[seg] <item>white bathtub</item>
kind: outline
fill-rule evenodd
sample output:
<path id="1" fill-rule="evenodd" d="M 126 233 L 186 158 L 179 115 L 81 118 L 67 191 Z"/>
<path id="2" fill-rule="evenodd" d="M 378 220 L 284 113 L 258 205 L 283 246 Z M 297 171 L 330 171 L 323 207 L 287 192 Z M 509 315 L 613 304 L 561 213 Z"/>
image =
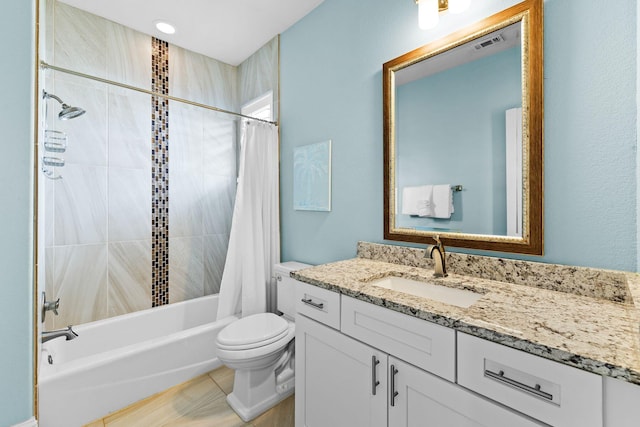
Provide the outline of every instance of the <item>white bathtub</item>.
<path id="1" fill-rule="evenodd" d="M 39 427 L 76 427 L 102 417 L 141 399 L 221 366 L 215 352 L 215 340 L 217 333 L 236 317 L 216 321 L 218 295 L 214 295 L 81 325 L 73 328 L 79 336 L 70 342 L 61 337 L 43 344 L 38 378 L 39 392 Z M 49 364 L 49 355 L 54 362 Z"/>

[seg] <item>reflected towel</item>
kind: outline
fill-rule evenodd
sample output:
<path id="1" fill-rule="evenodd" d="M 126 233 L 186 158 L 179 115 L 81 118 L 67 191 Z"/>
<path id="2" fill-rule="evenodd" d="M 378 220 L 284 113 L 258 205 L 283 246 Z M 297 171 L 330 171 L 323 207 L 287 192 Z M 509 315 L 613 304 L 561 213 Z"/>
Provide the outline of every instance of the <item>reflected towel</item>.
<path id="1" fill-rule="evenodd" d="M 452 213 L 454 212 L 453 206 L 453 202 L 452 189 L 450 184 L 446 184 L 444 185 L 437 185 L 433 186 L 433 193 L 432 197 L 433 205 L 433 216 L 436 218 L 450 218 Z"/>
<path id="2" fill-rule="evenodd" d="M 407 215 L 419 215 L 420 208 L 422 208 L 423 212 L 427 209 L 432 210 L 431 206 L 433 205 L 432 198 L 432 190 L 433 186 L 429 185 L 423 185 L 425 186 L 404 187 L 402 193 L 402 214 Z"/>

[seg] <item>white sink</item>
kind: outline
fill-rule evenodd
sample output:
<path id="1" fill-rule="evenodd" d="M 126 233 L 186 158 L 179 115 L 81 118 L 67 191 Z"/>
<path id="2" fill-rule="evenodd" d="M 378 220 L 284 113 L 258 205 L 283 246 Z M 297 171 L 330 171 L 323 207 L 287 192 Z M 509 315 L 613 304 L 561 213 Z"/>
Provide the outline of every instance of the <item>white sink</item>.
<path id="1" fill-rule="evenodd" d="M 453 288 L 394 276 L 389 276 L 384 278 L 375 280 L 369 283 L 374 286 L 429 299 L 464 308 L 469 307 L 483 297 L 483 294 L 477 293 L 471 291 Z"/>

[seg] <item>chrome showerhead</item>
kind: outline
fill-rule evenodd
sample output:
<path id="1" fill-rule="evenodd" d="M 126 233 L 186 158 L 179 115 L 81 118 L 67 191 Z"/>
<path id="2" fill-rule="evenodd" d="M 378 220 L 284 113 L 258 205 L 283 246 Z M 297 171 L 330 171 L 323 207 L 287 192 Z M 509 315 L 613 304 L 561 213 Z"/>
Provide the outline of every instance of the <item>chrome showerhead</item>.
<path id="1" fill-rule="evenodd" d="M 50 98 L 54 99 L 60 103 L 62 107 L 62 109 L 58 116 L 60 120 L 68 120 L 83 115 L 86 111 L 79 107 L 73 107 L 63 102 L 60 98 L 53 94 L 43 91 L 43 98 L 46 99 Z"/>
<path id="2" fill-rule="evenodd" d="M 75 118 L 82 115 L 86 112 L 84 109 L 78 107 L 74 107 L 64 104 L 62 104 L 62 110 L 59 114 L 59 116 L 58 116 L 60 120 L 67 120 Z"/>

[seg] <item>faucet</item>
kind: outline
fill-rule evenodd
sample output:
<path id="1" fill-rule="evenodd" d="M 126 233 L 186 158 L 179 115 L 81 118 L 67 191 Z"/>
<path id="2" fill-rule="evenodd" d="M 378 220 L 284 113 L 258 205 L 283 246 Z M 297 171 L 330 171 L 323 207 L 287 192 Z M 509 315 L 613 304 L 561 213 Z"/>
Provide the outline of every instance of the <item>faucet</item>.
<path id="1" fill-rule="evenodd" d="M 427 246 L 424 256 L 429 258 L 434 259 L 434 277 L 447 277 L 446 266 L 445 248 L 443 243 L 442 243 L 438 234 L 434 238 L 436 245 L 431 246 Z M 434 258 L 434 252 L 436 253 Z"/>
<path id="2" fill-rule="evenodd" d="M 42 334 L 41 343 L 45 343 L 50 340 L 60 337 L 65 336 L 67 341 L 74 339 L 79 335 L 74 331 L 72 330 L 72 326 L 68 326 L 67 328 L 57 330 L 49 331 L 43 331 Z"/>

